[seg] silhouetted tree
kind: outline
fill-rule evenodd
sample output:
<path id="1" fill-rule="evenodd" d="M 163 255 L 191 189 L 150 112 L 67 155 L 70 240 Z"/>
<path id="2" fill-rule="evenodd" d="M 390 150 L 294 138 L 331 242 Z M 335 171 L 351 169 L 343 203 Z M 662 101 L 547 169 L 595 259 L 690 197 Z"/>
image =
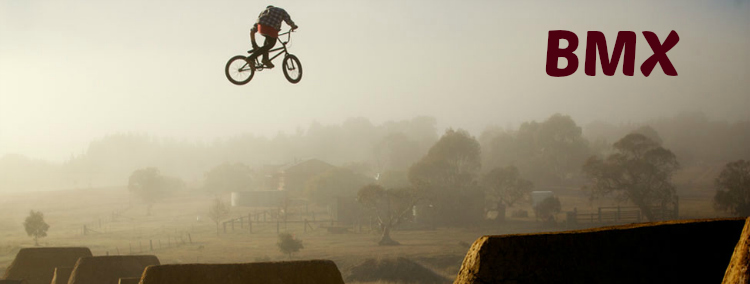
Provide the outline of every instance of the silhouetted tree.
<path id="1" fill-rule="evenodd" d="M 677 198 L 674 186 L 671 182 L 671 177 L 673 173 L 679 166 L 675 155 L 652 140 L 642 134 L 634 133 L 625 136 L 613 145 L 615 152 L 604 159 L 594 156 L 588 159 L 582 170 L 590 178 L 591 185 L 583 188 L 590 190 L 592 199 L 608 194 L 616 193 L 619 201 L 630 201 L 640 208 L 643 213 L 649 220 L 653 221 L 655 217 L 652 210 L 652 206 L 659 205 L 663 206 L 676 203 Z"/>
<path id="2" fill-rule="evenodd" d="M 50 226 L 44 221 L 44 216 L 41 211 L 37 211 L 31 210 L 29 216 L 25 219 L 24 224 L 25 229 L 28 235 L 34 237 L 35 246 L 38 246 L 38 239 L 47 236 L 47 232 Z"/>
<path id="3" fill-rule="evenodd" d="M 430 149 L 422 159 L 410 167 L 408 175 L 410 182 L 414 187 L 423 192 L 425 197 L 432 203 L 440 221 L 455 225 L 464 225 L 481 220 L 483 212 L 483 195 L 476 181 L 476 177 L 481 168 L 480 159 L 480 147 L 476 139 L 463 130 L 455 130 L 449 129 Z"/>
<path id="4" fill-rule="evenodd" d="M 548 197 L 535 206 L 534 209 L 536 217 L 543 220 L 547 220 L 550 217 L 558 213 L 560 213 L 561 209 L 561 204 L 558 197 Z"/>
<path id="5" fill-rule="evenodd" d="M 229 206 L 217 197 L 213 200 L 211 205 L 209 209 L 208 215 L 211 220 L 215 222 L 216 226 L 216 231 L 218 237 L 219 234 L 219 224 L 222 219 L 226 218 L 229 214 L 230 210 Z"/>
<path id="6" fill-rule="evenodd" d="M 579 173 L 579 168 L 591 153 L 587 140 L 582 137 L 582 130 L 569 115 L 555 114 L 541 123 L 536 121 L 524 122 L 516 132 L 508 132 L 495 128 L 486 129 L 482 136 L 482 150 L 485 154 L 484 161 L 487 168 L 504 167 L 510 165 L 514 165 L 537 183 L 551 183 L 558 184 L 562 181 L 571 179 Z"/>
<path id="7" fill-rule="evenodd" d="M 147 215 L 151 216 L 151 209 L 154 203 L 159 201 L 163 198 L 170 192 L 182 189 L 186 186 L 180 179 L 161 175 L 158 169 L 152 167 L 134 171 L 129 178 L 128 187 L 129 191 L 141 198 L 147 204 Z"/>
<path id="8" fill-rule="evenodd" d="M 714 205 L 717 210 L 728 211 L 734 215 L 741 216 L 750 216 L 750 161 L 739 160 L 737 161 L 728 163 L 716 179 L 715 184 L 717 191 L 714 197 Z"/>
<path id="9" fill-rule="evenodd" d="M 520 175 L 519 170 L 514 166 L 508 166 L 504 168 L 495 168 L 483 176 L 482 182 L 489 198 L 493 198 L 495 202 L 500 202 L 510 207 L 518 201 L 528 197 L 533 189 L 534 186 L 532 182 L 522 178 Z"/>
<path id="10" fill-rule="evenodd" d="M 375 184 L 371 184 L 363 187 L 359 190 L 357 200 L 364 207 L 372 212 L 377 218 L 378 224 L 382 230 L 382 236 L 378 245 L 398 245 L 399 243 L 390 237 L 391 228 L 398 226 L 403 221 L 407 219 L 413 207 L 418 200 L 416 191 L 412 188 L 386 189 L 379 185 Z"/>
<path id="11" fill-rule="evenodd" d="M 277 246 L 281 252 L 288 255 L 290 260 L 292 259 L 292 254 L 298 252 L 299 250 L 304 248 L 302 241 L 298 239 L 293 235 L 289 233 L 280 233 L 278 239 Z"/>

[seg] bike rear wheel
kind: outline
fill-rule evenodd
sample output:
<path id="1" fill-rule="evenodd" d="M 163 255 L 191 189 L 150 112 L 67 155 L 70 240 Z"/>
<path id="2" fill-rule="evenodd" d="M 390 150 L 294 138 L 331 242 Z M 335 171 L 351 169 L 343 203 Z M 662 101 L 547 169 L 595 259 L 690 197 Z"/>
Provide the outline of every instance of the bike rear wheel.
<path id="1" fill-rule="evenodd" d="M 227 63 L 225 67 L 225 74 L 228 80 L 232 83 L 236 85 L 242 85 L 246 84 L 253 78 L 254 74 L 254 70 L 251 66 L 247 61 L 247 56 L 238 55 L 231 58 Z"/>
<path id="2" fill-rule="evenodd" d="M 284 58 L 282 66 L 284 74 L 286 78 L 289 82 L 294 84 L 298 83 L 301 79 L 302 75 L 302 67 L 300 62 L 298 58 L 293 55 L 289 54 Z"/>

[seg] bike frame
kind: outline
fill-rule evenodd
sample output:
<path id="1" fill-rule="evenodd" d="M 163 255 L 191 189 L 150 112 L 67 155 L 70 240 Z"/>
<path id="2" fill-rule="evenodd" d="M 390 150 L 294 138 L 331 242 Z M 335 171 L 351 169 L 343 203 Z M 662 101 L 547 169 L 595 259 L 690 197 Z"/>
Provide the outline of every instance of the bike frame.
<path id="1" fill-rule="evenodd" d="M 283 54 L 288 54 L 287 48 L 286 46 L 289 42 L 291 38 L 291 36 L 292 30 L 283 33 L 280 33 L 278 39 L 277 37 L 277 41 L 281 43 L 282 45 L 283 46 L 272 49 L 268 51 L 269 55 L 269 60 L 272 61 L 276 58 Z M 263 69 L 262 64 L 259 64 L 259 58 L 261 58 L 261 54 L 259 56 L 255 58 L 255 61 L 256 65 L 260 65 L 260 68 L 255 67 L 257 68 L 255 69 L 259 71 Z M 287 35 L 287 40 L 285 41 L 281 40 L 280 36 L 284 36 L 282 35 Z M 271 57 L 270 58 L 271 53 L 276 51 L 280 51 Z M 250 53 L 254 52 L 254 48 L 253 50 L 248 51 L 248 53 Z"/>

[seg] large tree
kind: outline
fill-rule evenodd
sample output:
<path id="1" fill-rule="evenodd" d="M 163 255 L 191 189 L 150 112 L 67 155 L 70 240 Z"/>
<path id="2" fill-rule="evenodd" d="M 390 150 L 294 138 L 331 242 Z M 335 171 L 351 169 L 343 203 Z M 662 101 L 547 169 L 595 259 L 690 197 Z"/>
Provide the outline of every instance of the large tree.
<path id="1" fill-rule="evenodd" d="M 476 182 L 476 178 L 481 168 L 479 144 L 476 139 L 463 130 L 455 130 L 449 129 L 430 149 L 422 159 L 410 167 L 408 177 L 411 184 L 420 191 L 424 192 L 425 196 L 434 206 L 439 221 L 452 225 L 463 225 L 478 221 L 482 218 L 484 196 Z"/>
<path id="2" fill-rule="evenodd" d="M 750 161 L 740 160 L 728 163 L 724 168 L 715 181 L 715 186 L 717 190 L 714 200 L 714 205 L 717 210 L 728 211 L 733 214 L 739 216 L 750 216 Z"/>
<path id="3" fill-rule="evenodd" d="M 372 212 L 376 216 L 378 224 L 381 228 L 382 232 L 382 236 L 378 245 L 398 245 L 399 243 L 393 240 L 390 236 L 391 229 L 407 219 L 413 207 L 418 200 L 416 191 L 412 188 L 404 188 L 386 189 L 377 184 L 371 184 L 363 187 L 359 190 L 357 200 L 364 207 Z"/>
<path id="4" fill-rule="evenodd" d="M 177 178 L 162 175 L 157 168 L 150 167 L 142 169 L 136 170 L 130 175 L 128 185 L 129 191 L 136 195 L 146 203 L 147 207 L 147 215 L 151 215 L 151 210 L 154 203 L 159 201 L 171 192 L 185 188 L 184 182 Z"/>
<path id="5" fill-rule="evenodd" d="M 224 163 L 212 169 L 205 174 L 205 181 L 204 188 L 208 191 L 216 193 L 238 191 L 244 191 L 254 189 L 254 182 L 251 169 L 246 165 L 242 163 Z"/>
<path id="6" fill-rule="evenodd" d="M 44 221 L 44 215 L 41 211 L 37 211 L 31 210 L 29 216 L 25 220 L 23 224 L 26 231 L 28 235 L 34 237 L 35 246 L 38 246 L 38 239 L 47 236 L 47 232 L 50 226 Z"/>
<path id="7" fill-rule="evenodd" d="M 492 201 L 501 203 L 509 207 L 513 206 L 516 202 L 528 197 L 533 189 L 534 186 L 532 182 L 521 177 L 518 169 L 514 166 L 508 166 L 503 168 L 494 168 L 483 176 L 482 183 L 488 196 Z"/>
<path id="8" fill-rule="evenodd" d="M 638 206 L 646 217 L 652 222 L 655 218 L 653 206 L 664 206 L 676 204 L 677 198 L 674 186 L 671 181 L 672 174 L 679 166 L 676 157 L 671 151 L 661 147 L 658 143 L 639 133 L 631 133 L 621 139 L 613 145 L 615 152 L 604 159 L 594 156 L 588 159 L 583 166 L 583 171 L 592 183 L 586 187 L 590 192 L 592 199 L 609 194 L 615 194 L 619 201 L 629 201 Z"/>
<path id="9" fill-rule="evenodd" d="M 581 129 L 569 115 L 555 114 L 542 122 L 531 121 L 522 123 L 517 131 L 504 131 L 497 128 L 492 128 L 485 131 L 481 134 L 482 149 L 485 154 L 484 163 L 487 168 L 504 167 L 510 165 L 516 166 L 536 183 L 555 184 L 569 180 L 577 175 L 581 166 L 591 152 L 587 141 L 583 138 Z"/>

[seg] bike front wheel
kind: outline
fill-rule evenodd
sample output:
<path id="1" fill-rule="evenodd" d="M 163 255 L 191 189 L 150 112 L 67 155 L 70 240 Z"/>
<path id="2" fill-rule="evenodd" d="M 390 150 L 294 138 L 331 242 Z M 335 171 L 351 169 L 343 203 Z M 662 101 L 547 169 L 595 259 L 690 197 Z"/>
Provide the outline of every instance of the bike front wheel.
<path id="1" fill-rule="evenodd" d="M 252 79 L 254 74 L 254 70 L 251 66 L 247 61 L 247 56 L 238 55 L 231 58 L 227 63 L 225 67 L 225 74 L 228 80 L 232 83 L 236 85 L 243 85 L 248 83 Z"/>
<path id="2" fill-rule="evenodd" d="M 282 66 L 283 68 L 283 72 L 286 78 L 289 82 L 294 84 L 298 83 L 301 79 L 302 75 L 302 68 L 301 64 L 299 60 L 296 56 L 290 54 L 284 57 Z"/>

